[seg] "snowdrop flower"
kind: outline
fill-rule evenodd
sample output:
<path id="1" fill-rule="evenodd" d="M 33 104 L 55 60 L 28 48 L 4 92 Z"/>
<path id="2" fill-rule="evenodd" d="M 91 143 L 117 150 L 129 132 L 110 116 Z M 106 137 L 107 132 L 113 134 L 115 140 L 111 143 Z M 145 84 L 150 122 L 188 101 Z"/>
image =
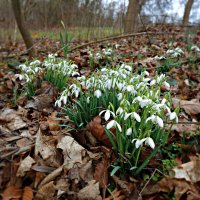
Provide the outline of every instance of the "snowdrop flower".
<path id="1" fill-rule="evenodd" d="M 138 92 L 134 89 L 133 85 L 128 85 L 126 88 L 126 90 L 132 94 L 136 94 Z"/>
<path id="2" fill-rule="evenodd" d="M 17 67 L 23 71 L 26 71 L 27 70 L 27 66 L 24 64 L 22 64 Z"/>
<path id="3" fill-rule="evenodd" d="M 110 90 L 112 86 L 112 81 L 113 80 L 109 79 L 105 82 L 106 89 L 107 88 Z"/>
<path id="4" fill-rule="evenodd" d="M 134 139 L 133 138 L 132 143 L 135 141 L 136 141 L 135 145 L 137 149 L 138 148 L 143 145 L 144 141 L 146 145 L 149 145 L 153 150 L 155 148 L 155 144 L 152 138 L 150 137 L 145 137 L 147 138 L 139 139 Z"/>
<path id="5" fill-rule="evenodd" d="M 117 86 L 120 91 L 124 88 L 124 84 L 122 83 L 117 83 Z"/>
<path id="6" fill-rule="evenodd" d="M 31 66 L 36 65 L 40 65 L 42 63 L 38 60 L 36 60 L 30 63 Z"/>
<path id="7" fill-rule="evenodd" d="M 196 52 L 200 52 L 200 48 L 199 47 L 194 45 L 194 46 L 191 47 L 191 51 L 192 50 Z"/>
<path id="8" fill-rule="evenodd" d="M 115 47 L 117 50 L 120 45 L 119 44 L 115 44 Z"/>
<path id="9" fill-rule="evenodd" d="M 165 81 L 163 84 L 167 89 L 170 89 L 170 84 L 169 83 Z"/>
<path id="10" fill-rule="evenodd" d="M 96 53 L 96 58 L 98 59 L 102 59 L 102 55 L 100 53 Z"/>
<path id="11" fill-rule="evenodd" d="M 159 116 L 153 115 L 152 116 L 147 118 L 146 121 L 147 123 L 150 119 L 153 123 L 157 123 L 162 129 L 164 125 L 163 122 L 163 121 Z"/>
<path id="12" fill-rule="evenodd" d="M 121 101 L 123 97 L 123 94 L 122 93 L 118 93 L 117 96 L 119 101 Z"/>
<path id="13" fill-rule="evenodd" d="M 174 120 L 175 118 L 175 122 L 178 123 L 178 117 L 176 113 L 177 112 L 171 112 L 168 108 L 168 114 L 167 114 L 170 118 L 170 120 Z"/>
<path id="14" fill-rule="evenodd" d="M 76 75 L 80 76 L 81 75 L 77 72 L 74 72 L 73 71 L 72 76 L 76 76 Z"/>
<path id="15" fill-rule="evenodd" d="M 144 71 L 143 73 L 144 75 L 149 76 L 149 72 L 148 71 Z"/>
<path id="16" fill-rule="evenodd" d="M 90 101 L 90 97 L 87 97 L 86 101 L 89 105 Z"/>
<path id="17" fill-rule="evenodd" d="M 156 80 L 153 79 L 150 83 L 150 87 L 151 86 L 155 85 L 156 81 Z"/>
<path id="18" fill-rule="evenodd" d="M 158 83 L 162 82 L 165 77 L 164 73 L 163 75 L 162 73 L 161 75 L 157 77 L 157 83 Z"/>
<path id="19" fill-rule="evenodd" d="M 73 69 L 77 68 L 79 67 L 75 64 L 72 64 L 71 67 Z"/>
<path id="20" fill-rule="evenodd" d="M 141 108 L 143 108 L 147 106 L 152 103 L 152 100 L 148 99 L 141 99 L 143 100 L 139 101 L 139 104 Z"/>
<path id="21" fill-rule="evenodd" d="M 113 120 L 111 120 L 107 125 L 106 127 L 107 129 L 111 129 L 113 127 L 117 127 L 120 132 L 122 132 L 122 129 L 120 125 L 117 121 Z"/>
<path id="22" fill-rule="evenodd" d="M 112 111 L 108 110 L 104 110 L 100 112 L 99 115 L 101 115 L 105 112 L 104 118 L 107 122 L 109 120 L 111 115 L 114 117 L 115 117 L 115 115 Z"/>
<path id="23" fill-rule="evenodd" d="M 167 59 L 163 56 L 155 56 L 154 58 L 157 60 L 162 60 Z"/>
<path id="24" fill-rule="evenodd" d="M 135 118 L 137 120 L 135 121 L 141 122 L 141 119 L 139 115 L 135 112 L 130 112 L 132 113 L 126 113 L 124 117 L 124 120 L 128 119 L 130 116 Z"/>
<path id="25" fill-rule="evenodd" d="M 116 112 L 116 114 L 122 115 L 122 114 L 124 111 L 125 110 L 121 107 L 119 107 Z"/>
<path id="26" fill-rule="evenodd" d="M 99 89 L 94 92 L 94 97 L 95 95 L 98 99 L 101 95 L 102 97 L 102 94 L 100 90 Z"/>
<path id="27" fill-rule="evenodd" d="M 55 103 L 55 106 L 61 107 L 61 100 L 57 100 Z"/>
<path id="28" fill-rule="evenodd" d="M 126 65 L 124 66 L 126 70 L 131 71 L 132 71 L 132 67 L 128 65 Z"/>
<path id="29" fill-rule="evenodd" d="M 15 74 L 16 79 L 17 78 L 19 78 L 20 81 L 23 80 L 23 75 L 19 74 Z"/>
<path id="30" fill-rule="evenodd" d="M 126 135 L 128 136 L 132 134 L 132 128 L 128 128 L 126 131 Z"/>

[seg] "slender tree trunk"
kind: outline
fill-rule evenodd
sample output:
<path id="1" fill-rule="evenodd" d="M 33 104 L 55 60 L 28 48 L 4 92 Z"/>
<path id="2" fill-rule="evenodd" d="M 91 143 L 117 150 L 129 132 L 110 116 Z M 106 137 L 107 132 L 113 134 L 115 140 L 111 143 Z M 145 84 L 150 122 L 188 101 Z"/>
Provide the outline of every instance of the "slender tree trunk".
<path id="1" fill-rule="evenodd" d="M 11 0 L 13 10 L 14 14 L 18 27 L 23 39 L 25 44 L 28 51 L 29 56 L 32 57 L 36 54 L 35 53 L 33 46 L 33 41 L 31 36 L 26 26 L 25 20 L 21 10 L 20 0 Z"/>
<path id="2" fill-rule="evenodd" d="M 182 22 L 182 24 L 184 27 L 188 26 L 190 13 L 194 0 L 188 0 L 185 7 L 184 14 Z"/>
<path id="3" fill-rule="evenodd" d="M 129 3 L 127 12 L 125 20 L 124 32 L 127 33 L 131 32 L 135 32 L 137 28 L 138 16 L 139 12 L 140 14 L 141 9 L 145 2 L 145 0 L 129 0 Z"/>

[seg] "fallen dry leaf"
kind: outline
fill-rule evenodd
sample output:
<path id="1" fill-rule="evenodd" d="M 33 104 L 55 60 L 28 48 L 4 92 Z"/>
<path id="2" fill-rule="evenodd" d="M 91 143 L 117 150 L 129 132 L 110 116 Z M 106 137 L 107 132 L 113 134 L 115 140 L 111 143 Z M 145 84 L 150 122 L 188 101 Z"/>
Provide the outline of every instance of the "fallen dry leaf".
<path id="1" fill-rule="evenodd" d="M 47 136 L 43 135 L 41 130 L 39 129 L 36 135 L 35 148 L 35 155 L 36 155 L 40 154 L 44 160 L 46 160 L 51 157 L 53 157 L 56 153 L 55 143 L 55 139 L 51 136 Z"/>
<path id="2" fill-rule="evenodd" d="M 88 153 L 88 159 L 90 159 L 90 156 L 94 155 L 92 153 L 88 151 L 80 145 L 70 136 L 66 136 L 61 139 L 61 141 L 57 144 L 57 148 L 59 148 L 63 150 L 64 160 L 64 165 L 65 165 L 67 169 L 71 169 L 76 163 L 76 166 L 81 166 L 86 162 L 85 158 Z M 83 160 L 84 158 L 84 162 Z"/>
<path id="3" fill-rule="evenodd" d="M 7 200 L 16 199 L 20 199 L 22 194 L 22 190 L 18 188 L 18 187 L 14 185 L 11 185 L 9 186 L 5 189 L 1 195 L 2 196 L 2 200 Z"/>
<path id="4" fill-rule="evenodd" d="M 99 183 L 94 180 L 91 180 L 86 187 L 85 187 L 78 192 L 78 199 L 81 200 L 100 200 L 102 199 L 100 195 L 99 184 Z"/>
<path id="5" fill-rule="evenodd" d="M 20 115 L 13 109 L 7 108 L 5 108 L 0 111 L 0 123 L 2 124 L 11 131 L 13 131 L 21 129 L 25 127 L 26 127 L 27 124 L 23 121 Z"/>
<path id="6" fill-rule="evenodd" d="M 53 181 L 50 182 L 44 185 L 40 188 L 39 189 L 37 192 L 36 196 L 35 197 L 36 200 L 44 200 L 55 199 L 52 197 L 54 197 L 56 190 L 56 188 L 53 182 Z"/>
<path id="7" fill-rule="evenodd" d="M 176 200 L 180 200 L 184 194 L 184 199 L 189 200 L 199 200 L 200 193 L 199 192 L 194 185 L 189 183 L 186 181 L 182 179 L 183 180 L 176 179 L 172 177 L 166 176 L 168 177 L 165 177 L 160 181 L 155 184 L 147 186 L 143 191 L 142 194 L 142 196 L 150 195 L 155 194 L 162 192 L 164 192 L 170 194 L 174 189 L 174 195 L 176 199 Z"/>
<path id="8" fill-rule="evenodd" d="M 200 173 L 199 169 L 200 165 L 200 160 L 199 158 L 194 160 L 193 160 L 189 162 L 183 164 L 179 166 L 172 169 L 175 173 L 174 177 L 178 179 L 185 179 L 185 180 L 190 182 L 195 183 L 200 181 Z"/>
<path id="9" fill-rule="evenodd" d="M 23 160 L 22 160 L 18 169 L 17 174 L 18 177 L 22 177 L 25 176 L 26 172 L 30 171 L 31 167 L 35 162 L 35 160 L 29 156 L 28 156 Z"/>
<path id="10" fill-rule="evenodd" d="M 48 120 L 47 120 L 50 131 L 58 131 L 62 128 L 59 126 L 60 122 L 57 118 L 56 115 L 57 117 L 57 112 L 53 112 L 48 118 Z"/>
<path id="11" fill-rule="evenodd" d="M 101 117 L 98 116 L 96 117 L 90 122 L 89 122 L 87 126 L 87 130 L 91 132 L 94 137 L 98 139 L 98 141 L 100 141 L 105 145 L 109 147 L 111 147 L 112 146 L 108 137 L 106 133 L 105 132 L 104 128 L 101 124 Z"/>
<path id="12" fill-rule="evenodd" d="M 32 188 L 31 188 L 27 186 L 26 186 L 23 191 L 22 200 L 32 200 L 33 198 L 33 193 Z"/>

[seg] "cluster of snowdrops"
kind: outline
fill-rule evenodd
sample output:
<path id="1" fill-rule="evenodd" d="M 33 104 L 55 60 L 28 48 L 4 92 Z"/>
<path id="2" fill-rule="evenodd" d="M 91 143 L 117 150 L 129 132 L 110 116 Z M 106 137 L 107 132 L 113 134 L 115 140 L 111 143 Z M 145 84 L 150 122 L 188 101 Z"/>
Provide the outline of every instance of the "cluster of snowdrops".
<path id="1" fill-rule="evenodd" d="M 133 66 L 123 63 L 117 66 L 111 68 L 104 67 L 91 73 L 88 77 L 81 76 L 76 65 L 69 61 L 59 58 L 51 54 L 42 62 L 36 60 L 28 64 L 23 64 L 19 66 L 21 73 L 16 75 L 20 80 L 24 80 L 26 85 L 33 85 L 26 88 L 26 93 L 30 92 L 31 87 L 34 91 L 33 84 L 37 74 L 43 73 L 43 79 L 52 83 L 60 89 L 60 95 L 54 105 L 62 108 L 65 115 L 69 117 L 70 123 L 73 123 L 76 130 L 80 129 L 87 125 L 95 116 L 102 116 L 102 120 L 105 128 L 105 131 L 109 138 L 114 152 L 116 156 L 115 162 L 113 164 L 115 173 L 118 170 L 129 170 L 134 174 L 138 174 L 147 165 L 149 161 L 167 141 L 170 130 L 166 131 L 166 123 L 178 122 L 178 108 L 172 111 L 172 106 L 171 97 L 169 92 L 161 93 L 161 87 L 170 88 L 169 84 L 166 80 L 166 76 L 162 74 L 150 77 L 148 72 L 144 71 L 139 74 L 134 72 Z M 145 148 L 149 153 L 145 159 L 141 159 L 141 153 Z"/>

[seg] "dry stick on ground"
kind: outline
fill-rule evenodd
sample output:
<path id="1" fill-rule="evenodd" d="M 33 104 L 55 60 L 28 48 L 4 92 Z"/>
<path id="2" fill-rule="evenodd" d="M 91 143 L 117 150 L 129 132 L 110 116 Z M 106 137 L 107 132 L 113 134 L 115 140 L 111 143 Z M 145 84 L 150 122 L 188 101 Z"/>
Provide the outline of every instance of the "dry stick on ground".
<path id="1" fill-rule="evenodd" d="M 134 33 L 123 35 L 111 37 L 105 38 L 99 40 L 93 41 L 80 45 L 77 46 L 69 50 L 69 54 L 70 53 L 78 49 L 80 49 L 87 46 L 95 44 L 100 43 L 111 40 L 126 38 L 136 36 L 145 35 L 149 34 L 147 35 L 155 35 L 170 34 L 166 32 L 167 33 L 163 32 L 141 32 L 139 33 Z M 60 53 L 68 44 L 64 46 L 55 53 Z"/>

